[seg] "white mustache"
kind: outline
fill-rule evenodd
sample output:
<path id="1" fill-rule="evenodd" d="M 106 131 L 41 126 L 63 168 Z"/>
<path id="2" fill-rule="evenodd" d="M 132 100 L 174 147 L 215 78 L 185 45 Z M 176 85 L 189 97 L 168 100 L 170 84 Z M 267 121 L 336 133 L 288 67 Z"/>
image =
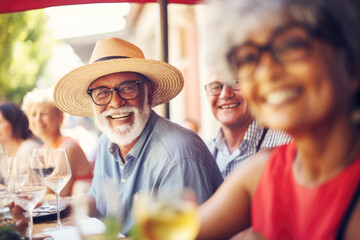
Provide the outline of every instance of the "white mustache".
<path id="1" fill-rule="evenodd" d="M 109 109 L 101 113 L 101 116 L 104 117 L 111 115 L 120 115 L 125 113 L 132 112 L 137 108 L 133 107 L 129 107 L 125 106 L 127 107 L 123 107 L 116 109 Z"/>

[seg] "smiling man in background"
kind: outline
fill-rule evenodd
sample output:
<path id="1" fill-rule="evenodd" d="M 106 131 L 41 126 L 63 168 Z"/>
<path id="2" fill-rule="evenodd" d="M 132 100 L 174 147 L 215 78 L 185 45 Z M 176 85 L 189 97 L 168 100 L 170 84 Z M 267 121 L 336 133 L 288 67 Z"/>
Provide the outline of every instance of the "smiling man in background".
<path id="1" fill-rule="evenodd" d="M 208 144 L 209 149 L 216 161 L 223 177 L 226 178 L 247 159 L 260 150 L 271 148 L 288 143 L 292 139 L 283 132 L 265 128 L 258 123 L 253 117 L 250 111 L 247 103 L 243 96 L 237 80 L 229 81 L 225 82 L 233 85 L 226 85 L 221 77 L 213 71 L 209 75 L 208 82 L 205 86 L 205 88 L 212 112 L 215 117 L 219 122 L 221 126 L 214 137 Z"/>

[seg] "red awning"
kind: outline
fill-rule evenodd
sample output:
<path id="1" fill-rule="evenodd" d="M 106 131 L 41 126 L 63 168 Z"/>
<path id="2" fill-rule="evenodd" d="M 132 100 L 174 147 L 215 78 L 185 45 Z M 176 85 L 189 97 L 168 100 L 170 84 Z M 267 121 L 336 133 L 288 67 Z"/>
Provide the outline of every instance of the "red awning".
<path id="1" fill-rule="evenodd" d="M 159 2 L 156 0 L 0 0 L 0 13 L 7 13 L 37 9 L 51 7 L 55 6 L 70 5 L 80 4 L 99 3 L 108 3 L 125 2 L 144 3 L 155 2 Z M 168 3 L 190 4 L 194 4 L 201 3 L 203 0 L 169 0 Z"/>

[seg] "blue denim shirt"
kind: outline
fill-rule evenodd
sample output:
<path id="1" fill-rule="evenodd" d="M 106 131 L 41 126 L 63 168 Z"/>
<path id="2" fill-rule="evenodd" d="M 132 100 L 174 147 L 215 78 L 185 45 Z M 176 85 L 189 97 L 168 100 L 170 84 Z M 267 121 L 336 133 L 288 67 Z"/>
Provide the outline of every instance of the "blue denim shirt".
<path id="1" fill-rule="evenodd" d="M 104 134 L 100 138 L 92 185 L 90 189 L 89 194 L 95 198 L 97 210 L 106 217 L 109 213 L 109 208 L 106 198 L 106 181 L 108 178 L 115 179 L 118 184 L 118 196 L 121 200 L 124 222 L 124 228 L 123 233 L 126 235 L 133 225 L 132 210 L 132 198 L 135 193 L 143 190 L 152 192 L 157 190 L 161 194 L 170 194 L 175 189 L 189 187 L 196 191 L 199 203 L 202 203 L 210 197 L 222 182 L 223 179 L 214 159 L 210 153 L 206 145 L 198 135 L 166 119 L 159 116 L 152 111 L 149 119 L 140 137 L 135 145 L 125 157 L 126 163 L 122 162 L 117 145 L 113 144 Z"/>
<path id="2" fill-rule="evenodd" d="M 215 158 L 224 179 L 226 178 L 238 167 L 247 159 L 256 153 L 256 148 L 259 143 L 262 134 L 265 128 L 259 125 L 254 120 L 249 126 L 246 132 L 243 140 L 240 146 L 231 154 L 228 148 L 221 127 L 219 130 L 211 141 L 208 142 L 208 147 L 214 158 Z M 266 134 L 260 146 L 260 150 L 271 148 L 281 145 L 285 144 L 291 141 L 291 137 L 283 132 L 277 130 L 269 129 Z"/>

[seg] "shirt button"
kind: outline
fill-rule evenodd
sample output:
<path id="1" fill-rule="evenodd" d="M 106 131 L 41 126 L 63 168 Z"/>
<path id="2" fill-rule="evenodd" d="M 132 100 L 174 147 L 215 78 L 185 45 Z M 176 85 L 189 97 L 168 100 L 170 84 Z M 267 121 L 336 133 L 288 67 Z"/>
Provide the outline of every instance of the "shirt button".
<path id="1" fill-rule="evenodd" d="M 126 179 L 122 178 L 121 181 L 122 183 L 126 183 Z"/>

